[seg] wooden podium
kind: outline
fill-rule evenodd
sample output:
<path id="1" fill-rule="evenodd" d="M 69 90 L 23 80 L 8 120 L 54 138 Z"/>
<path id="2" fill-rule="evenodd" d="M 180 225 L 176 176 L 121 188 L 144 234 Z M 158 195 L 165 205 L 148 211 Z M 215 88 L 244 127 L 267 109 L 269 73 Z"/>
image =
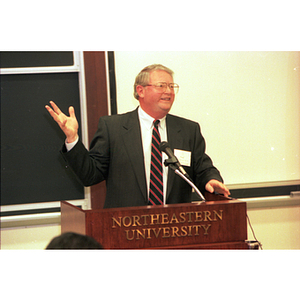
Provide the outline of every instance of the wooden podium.
<path id="1" fill-rule="evenodd" d="M 193 203 L 177 204 L 158 206 L 148 206 L 121 208 L 87 210 L 83 210 L 64 201 L 61 202 L 61 232 L 74 232 L 90 236 L 97 240 L 106 249 L 248 249 L 247 236 L 246 203 L 238 200 L 224 200 L 225 197 L 212 195 L 208 197 L 206 196 L 207 201 L 203 203 Z M 212 199 L 218 201 L 209 201 Z"/>

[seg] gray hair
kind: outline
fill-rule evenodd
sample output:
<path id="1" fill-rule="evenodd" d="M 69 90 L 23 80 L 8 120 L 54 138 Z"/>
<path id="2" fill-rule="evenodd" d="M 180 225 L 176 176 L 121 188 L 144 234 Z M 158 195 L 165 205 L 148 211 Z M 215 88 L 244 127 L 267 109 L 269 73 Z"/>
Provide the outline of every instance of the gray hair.
<path id="1" fill-rule="evenodd" d="M 134 95 L 135 99 L 139 100 L 139 96 L 137 92 L 136 93 L 136 88 L 138 85 L 145 86 L 148 84 L 149 84 L 150 78 L 150 73 L 158 70 L 167 72 L 172 78 L 174 73 L 172 70 L 160 64 L 154 64 L 146 67 L 142 70 L 140 72 L 136 77 L 134 85 Z"/>

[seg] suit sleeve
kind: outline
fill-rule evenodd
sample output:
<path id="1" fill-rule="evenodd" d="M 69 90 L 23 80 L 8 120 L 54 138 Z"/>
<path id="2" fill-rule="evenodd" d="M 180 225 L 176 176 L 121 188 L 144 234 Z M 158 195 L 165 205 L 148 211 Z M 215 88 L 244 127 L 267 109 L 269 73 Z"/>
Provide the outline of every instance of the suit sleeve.
<path id="1" fill-rule="evenodd" d="M 64 158 L 68 165 L 74 172 L 83 184 L 85 186 L 90 186 L 98 183 L 106 179 L 108 171 L 110 155 L 109 154 L 109 144 L 108 133 L 106 124 L 104 120 L 100 118 L 97 131 L 91 143 L 90 147 L 90 151 L 87 150 L 80 140 L 68 153 L 64 144 L 61 152 Z"/>
<path id="2" fill-rule="evenodd" d="M 193 156 L 192 154 L 193 160 L 193 165 L 194 181 L 199 190 L 204 194 L 205 188 L 206 183 L 212 179 L 215 179 L 223 183 L 223 180 L 218 169 L 214 166 L 212 161 L 210 157 L 205 153 L 206 145 L 204 137 L 202 136 L 199 124 L 196 124 L 195 132 L 194 145 Z"/>

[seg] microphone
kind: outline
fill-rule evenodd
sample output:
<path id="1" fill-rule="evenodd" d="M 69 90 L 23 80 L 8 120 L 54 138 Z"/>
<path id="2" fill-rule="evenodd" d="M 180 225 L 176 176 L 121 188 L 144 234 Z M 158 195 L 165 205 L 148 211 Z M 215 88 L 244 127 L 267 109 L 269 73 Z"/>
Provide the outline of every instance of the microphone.
<path id="1" fill-rule="evenodd" d="M 159 150 L 165 152 L 172 161 L 172 165 L 173 163 L 180 171 L 180 172 L 186 176 L 189 176 L 183 167 L 182 167 L 177 158 L 174 154 L 170 147 L 168 142 L 164 141 L 162 142 L 161 142 L 159 146 Z"/>

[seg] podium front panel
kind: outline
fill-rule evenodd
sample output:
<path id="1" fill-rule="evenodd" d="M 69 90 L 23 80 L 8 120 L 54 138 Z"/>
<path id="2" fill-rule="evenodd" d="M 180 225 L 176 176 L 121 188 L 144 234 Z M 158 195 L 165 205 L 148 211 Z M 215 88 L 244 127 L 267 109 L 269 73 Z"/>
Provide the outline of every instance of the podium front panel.
<path id="1" fill-rule="evenodd" d="M 106 209 L 86 211 L 86 234 L 91 236 L 101 243 L 105 249 L 146 249 L 161 248 L 168 249 L 173 248 L 182 249 L 187 248 L 191 249 L 204 248 L 216 249 L 229 248 L 247 248 L 245 241 L 247 237 L 246 208 L 246 203 L 238 200 L 232 200 L 230 201 L 211 201 L 204 203 L 175 204 L 171 205 L 135 207 L 128 208 Z"/>

